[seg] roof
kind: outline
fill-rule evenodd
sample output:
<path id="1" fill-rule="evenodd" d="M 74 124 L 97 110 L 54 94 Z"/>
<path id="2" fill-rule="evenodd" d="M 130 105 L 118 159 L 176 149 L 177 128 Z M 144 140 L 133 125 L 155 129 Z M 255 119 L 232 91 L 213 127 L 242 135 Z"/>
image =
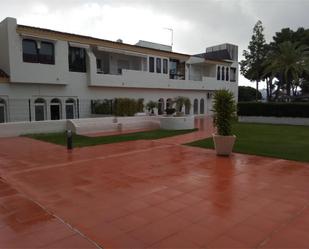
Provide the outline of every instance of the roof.
<path id="1" fill-rule="evenodd" d="M 206 60 L 222 61 L 223 60 L 232 60 L 232 59 L 228 51 L 226 50 L 217 50 L 219 51 L 215 51 L 203 53 L 194 55 L 195 57 L 204 58 Z"/>
<path id="2" fill-rule="evenodd" d="M 23 35 L 27 35 L 37 37 L 48 38 L 56 40 L 61 40 L 74 42 L 91 45 L 98 46 L 103 46 L 111 48 L 115 48 L 119 49 L 147 54 L 150 54 L 169 57 L 177 59 L 186 60 L 191 56 L 187 54 L 165 51 L 153 48 L 148 48 L 140 46 L 123 43 L 87 36 L 69 33 L 58 31 L 42 28 L 35 27 L 22 25 L 17 25 L 17 32 Z"/>

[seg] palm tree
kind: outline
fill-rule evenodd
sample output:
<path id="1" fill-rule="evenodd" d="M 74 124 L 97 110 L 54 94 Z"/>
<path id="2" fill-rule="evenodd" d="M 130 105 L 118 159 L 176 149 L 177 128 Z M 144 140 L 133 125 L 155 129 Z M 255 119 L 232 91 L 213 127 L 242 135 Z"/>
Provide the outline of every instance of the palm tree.
<path id="1" fill-rule="evenodd" d="M 281 87 L 286 89 L 286 93 L 290 98 L 291 94 L 292 83 L 299 82 L 299 80 L 305 71 L 309 71 L 309 48 L 305 46 L 290 42 L 289 40 L 278 45 L 278 48 L 271 53 L 266 62 L 267 66 L 265 72 L 270 73 L 274 76 L 279 79 Z"/>

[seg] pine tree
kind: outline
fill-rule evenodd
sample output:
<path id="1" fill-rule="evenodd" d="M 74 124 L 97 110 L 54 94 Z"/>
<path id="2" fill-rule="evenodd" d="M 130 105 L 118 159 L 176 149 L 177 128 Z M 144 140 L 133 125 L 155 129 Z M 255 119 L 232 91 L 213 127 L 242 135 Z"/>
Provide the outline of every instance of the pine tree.
<path id="1" fill-rule="evenodd" d="M 264 29 L 261 21 L 259 20 L 255 25 L 253 29 L 253 34 L 250 41 L 248 46 L 248 50 L 243 50 L 243 55 L 245 59 L 240 62 L 240 69 L 245 78 L 249 79 L 251 81 L 256 81 L 256 101 L 258 100 L 258 94 L 259 82 L 263 80 L 264 76 L 264 68 L 263 63 L 266 57 L 267 52 L 266 47 L 266 43 L 265 38 L 263 33 Z"/>

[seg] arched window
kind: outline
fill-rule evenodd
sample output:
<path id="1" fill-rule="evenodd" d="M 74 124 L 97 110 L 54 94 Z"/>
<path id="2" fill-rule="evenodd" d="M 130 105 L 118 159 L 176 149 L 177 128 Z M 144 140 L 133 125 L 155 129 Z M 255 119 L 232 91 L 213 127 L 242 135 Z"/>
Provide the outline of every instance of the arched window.
<path id="1" fill-rule="evenodd" d="M 37 98 L 34 103 L 35 107 L 35 121 L 41 121 L 46 119 L 46 101 L 42 98 Z"/>
<path id="2" fill-rule="evenodd" d="M 75 111 L 76 109 L 75 104 L 75 100 L 70 98 L 71 99 L 67 99 L 65 103 L 66 119 L 74 119 L 75 117 Z"/>
<path id="3" fill-rule="evenodd" d="M 197 115 L 198 113 L 198 99 L 194 99 L 194 106 L 193 104 L 194 110 L 194 114 Z"/>
<path id="4" fill-rule="evenodd" d="M 221 70 L 220 72 L 221 69 L 219 65 L 217 68 L 217 80 L 220 80 L 221 76 L 220 78 L 220 74 Z"/>
<path id="5" fill-rule="evenodd" d="M 61 118 L 61 101 L 59 99 L 55 98 L 51 100 L 50 106 L 50 110 L 51 120 L 60 120 Z"/>
<path id="6" fill-rule="evenodd" d="M 204 104 L 204 100 L 203 97 L 200 101 L 200 114 L 204 114 L 205 113 L 204 109 L 205 103 Z"/>
<path id="7" fill-rule="evenodd" d="M 225 68 L 223 66 L 222 69 L 221 80 L 225 80 Z"/>
<path id="8" fill-rule="evenodd" d="M 229 69 L 230 68 L 226 67 L 226 81 L 229 81 Z"/>
<path id="9" fill-rule="evenodd" d="M 171 109 L 173 104 L 173 103 L 172 99 L 168 98 L 170 99 L 167 99 L 166 104 L 166 109 Z"/>
<path id="10" fill-rule="evenodd" d="M 162 98 L 160 98 L 158 102 L 158 115 L 162 115 L 164 112 L 164 99 Z"/>
<path id="11" fill-rule="evenodd" d="M 7 117 L 6 110 L 6 103 L 4 99 L 0 98 L 0 123 L 4 123 L 8 121 L 7 120 L 6 115 Z"/>

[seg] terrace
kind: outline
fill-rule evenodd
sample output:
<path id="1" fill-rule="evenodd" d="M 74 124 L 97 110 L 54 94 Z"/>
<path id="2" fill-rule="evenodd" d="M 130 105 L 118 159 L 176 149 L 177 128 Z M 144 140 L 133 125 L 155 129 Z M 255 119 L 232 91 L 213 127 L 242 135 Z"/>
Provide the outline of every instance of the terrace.
<path id="1" fill-rule="evenodd" d="M 308 163 L 234 153 L 231 157 L 219 157 L 211 150 L 181 145 L 210 136 L 213 131 L 210 120 L 202 118 L 196 120 L 196 126 L 199 130 L 191 133 L 154 140 L 140 140 L 78 148 L 69 153 L 63 146 L 24 137 L 0 139 L 0 180 L 0 246 L 6 248 L 164 248 L 308 248 L 309 211 L 308 206 L 309 172 Z"/>

